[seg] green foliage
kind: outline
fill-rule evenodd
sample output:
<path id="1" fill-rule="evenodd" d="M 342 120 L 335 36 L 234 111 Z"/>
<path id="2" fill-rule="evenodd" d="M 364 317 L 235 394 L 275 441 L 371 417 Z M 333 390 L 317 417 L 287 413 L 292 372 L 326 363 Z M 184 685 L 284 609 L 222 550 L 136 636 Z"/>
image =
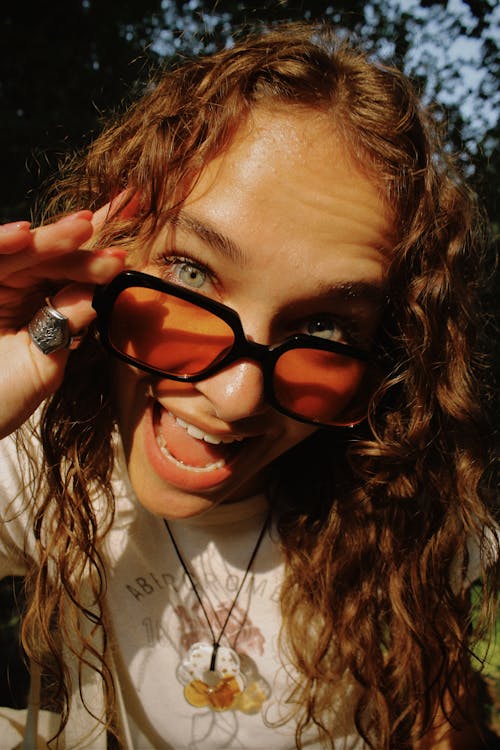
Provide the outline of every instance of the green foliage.
<path id="1" fill-rule="evenodd" d="M 496 617 L 495 630 L 491 641 L 480 641 L 475 648 L 475 652 L 472 656 L 472 663 L 482 673 L 490 705 L 488 707 L 490 715 L 487 717 L 489 727 L 500 736 L 500 615 L 500 611 Z M 481 590 L 481 582 L 477 581 L 473 586 L 471 592 L 471 597 L 474 608 L 478 606 Z"/>

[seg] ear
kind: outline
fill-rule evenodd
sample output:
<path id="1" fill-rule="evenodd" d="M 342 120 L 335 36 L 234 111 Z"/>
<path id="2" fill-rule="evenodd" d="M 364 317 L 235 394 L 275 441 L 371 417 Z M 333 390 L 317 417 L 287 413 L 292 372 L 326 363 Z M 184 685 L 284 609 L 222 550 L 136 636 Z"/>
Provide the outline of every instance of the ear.
<path id="1" fill-rule="evenodd" d="M 94 214 L 92 220 L 92 224 L 95 230 L 99 228 L 104 222 L 114 218 L 128 219 L 135 215 L 139 207 L 140 201 L 140 197 L 137 191 L 133 192 L 130 188 L 122 191 L 109 202 L 97 210 Z"/>

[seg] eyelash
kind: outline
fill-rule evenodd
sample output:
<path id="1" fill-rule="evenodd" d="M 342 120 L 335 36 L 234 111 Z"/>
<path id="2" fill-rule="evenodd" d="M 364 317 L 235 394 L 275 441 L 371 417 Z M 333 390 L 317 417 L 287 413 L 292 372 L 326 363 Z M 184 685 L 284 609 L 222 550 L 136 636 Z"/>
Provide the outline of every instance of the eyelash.
<path id="1" fill-rule="evenodd" d="M 167 273 L 165 275 L 168 281 L 184 286 L 191 287 L 191 285 L 183 283 L 174 272 L 174 268 L 181 272 L 183 266 L 191 268 L 205 275 L 207 280 L 213 283 L 215 276 L 211 269 L 206 265 L 192 258 L 185 256 L 164 255 L 161 259 L 161 264 L 163 268 L 167 267 Z M 193 285 L 194 290 L 198 290 L 198 288 Z"/>
<path id="2" fill-rule="evenodd" d="M 332 313 L 325 312 L 313 314 L 305 318 L 298 326 L 303 329 L 317 321 L 330 323 L 339 329 L 342 334 L 340 340 L 345 343 L 355 346 L 362 346 L 367 343 L 363 339 L 358 323 L 351 318 Z M 309 335 L 314 336 L 311 332 Z"/>
<path id="3" fill-rule="evenodd" d="M 179 279 L 175 273 L 175 269 L 181 270 L 184 265 L 200 272 L 206 276 L 203 286 L 205 286 L 206 280 L 215 286 L 216 282 L 214 273 L 208 265 L 188 256 L 163 255 L 159 260 L 164 272 L 162 275 L 170 282 L 193 289 L 202 294 L 204 293 L 203 289 L 184 283 Z M 360 346 L 367 345 L 357 323 L 351 318 L 345 317 L 331 313 L 324 312 L 311 315 L 298 322 L 297 326 L 293 326 L 295 333 L 299 328 L 304 328 L 309 324 L 316 320 L 325 319 L 330 319 L 334 324 L 338 326 L 343 333 L 345 342 L 355 346 Z M 168 272 L 165 274 L 165 266 Z"/>

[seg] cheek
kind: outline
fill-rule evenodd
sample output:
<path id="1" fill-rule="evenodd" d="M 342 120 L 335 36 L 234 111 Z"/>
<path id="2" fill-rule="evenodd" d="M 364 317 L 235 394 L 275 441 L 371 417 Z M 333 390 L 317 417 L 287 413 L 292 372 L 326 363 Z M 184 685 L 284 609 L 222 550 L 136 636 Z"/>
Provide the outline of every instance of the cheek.
<path id="1" fill-rule="evenodd" d="M 113 363 L 113 386 L 112 398 L 114 410 L 122 436 L 125 442 L 129 443 L 131 433 L 137 421 L 138 413 L 145 403 L 145 398 L 146 388 L 144 382 L 142 388 L 140 378 L 132 368 L 119 362 Z"/>
<path id="2" fill-rule="evenodd" d="M 196 383 L 190 383 L 179 381 L 165 380 L 161 380 L 155 383 L 154 390 L 155 397 L 160 398 L 166 398 L 170 396 L 174 397 L 177 396 L 194 396 L 197 392 Z"/>
<path id="3" fill-rule="evenodd" d="M 313 426 L 289 420 L 289 426 L 287 432 L 287 444 L 285 451 L 299 444 L 305 440 L 320 429 Z"/>

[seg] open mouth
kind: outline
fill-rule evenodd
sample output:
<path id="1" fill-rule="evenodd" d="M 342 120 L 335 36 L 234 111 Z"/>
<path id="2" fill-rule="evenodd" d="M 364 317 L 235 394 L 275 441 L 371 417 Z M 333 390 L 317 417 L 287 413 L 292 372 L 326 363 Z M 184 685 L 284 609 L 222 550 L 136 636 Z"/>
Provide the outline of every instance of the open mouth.
<path id="1" fill-rule="evenodd" d="M 162 407 L 159 402 L 155 402 L 153 410 L 153 422 L 156 441 L 163 456 L 183 470 L 196 473 L 209 473 L 225 468 L 235 457 L 246 441 L 241 438 L 225 436 L 219 436 L 205 432 L 199 428 L 175 416 Z"/>

